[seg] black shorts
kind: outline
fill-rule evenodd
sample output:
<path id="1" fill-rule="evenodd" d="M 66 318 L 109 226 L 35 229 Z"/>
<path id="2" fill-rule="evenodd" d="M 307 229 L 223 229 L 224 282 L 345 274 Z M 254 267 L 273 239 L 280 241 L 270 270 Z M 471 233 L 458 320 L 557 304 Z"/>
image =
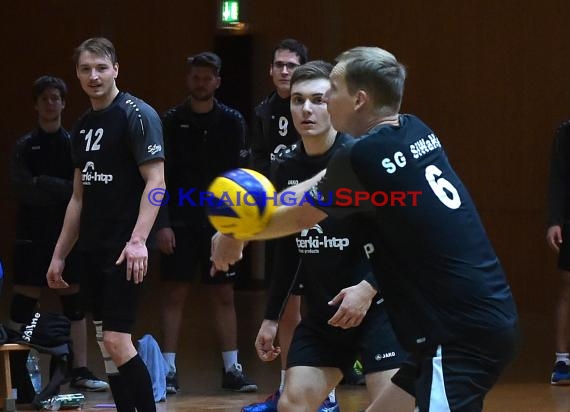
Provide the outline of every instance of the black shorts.
<path id="1" fill-rule="evenodd" d="M 161 279 L 165 281 L 172 281 L 191 282 L 196 272 L 199 271 L 203 283 L 208 284 L 222 284 L 236 281 L 238 277 L 238 273 L 233 266 L 228 272 L 217 272 L 214 277 L 210 276 L 210 270 L 212 262 L 210 261 L 211 251 L 211 238 L 215 232 L 209 228 L 172 227 L 176 241 L 176 247 L 173 255 L 168 255 L 161 253 L 161 260 L 160 269 Z"/>
<path id="2" fill-rule="evenodd" d="M 562 239 L 565 240 L 560 246 L 559 256 L 558 257 L 558 269 L 566 271 L 570 271 L 570 224 L 564 224 L 562 230 Z"/>
<path id="3" fill-rule="evenodd" d="M 477 412 L 482 410 L 484 397 L 494 384 L 505 367 L 514 357 L 518 340 L 518 331 L 515 327 L 506 330 L 492 333 L 483 333 L 476 338 L 471 337 L 460 343 L 451 343 L 440 345 L 433 350 L 426 350 L 418 354 L 412 354 L 402 365 L 400 369 L 392 379 L 394 383 L 415 397 L 419 412 Z"/>
<path id="4" fill-rule="evenodd" d="M 13 283 L 16 285 L 40 287 L 48 287 L 46 278 L 46 274 L 51 261 L 55 245 L 34 243 L 30 242 L 28 243 L 23 242 L 15 244 L 14 255 L 14 272 Z M 78 284 L 83 271 L 83 258 L 81 253 L 74 248 L 66 259 L 63 275 L 64 280 L 70 284 Z"/>
<path id="5" fill-rule="evenodd" d="M 126 261 L 119 265 L 114 264 L 120 255 L 120 250 L 111 251 L 85 252 L 85 264 L 86 270 L 81 279 L 81 293 L 88 310 L 92 312 L 94 320 L 102 320 L 103 330 L 127 333 L 131 333 L 135 322 L 139 295 L 144 284 L 135 284 L 132 280 L 126 281 Z"/>
<path id="6" fill-rule="evenodd" d="M 343 329 L 329 325 L 324 321 L 314 321 L 309 318 L 304 318 L 295 330 L 288 356 L 287 363 L 288 368 L 296 366 L 329 367 L 338 368 L 342 371 L 348 371 L 352 369 L 355 360 L 360 356 L 364 374 L 399 368 L 401 363 L 407 358 L 407 353 L 400 347 L 382 304 L 373 304 L 361 324 L 357 328 Z"/>

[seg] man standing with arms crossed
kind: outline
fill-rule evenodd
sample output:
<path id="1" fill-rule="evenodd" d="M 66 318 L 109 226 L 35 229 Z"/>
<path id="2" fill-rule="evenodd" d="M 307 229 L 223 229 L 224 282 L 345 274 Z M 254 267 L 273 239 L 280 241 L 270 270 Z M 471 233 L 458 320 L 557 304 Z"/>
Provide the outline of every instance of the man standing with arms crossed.
<path id="1" fill-rule="evenodd" d="M 86 251 L 86 265 L 85 281 L 89 284 L 83 289 L 92 301 L 94 319 L 102 321 L 102 338 L 99 343 L 117 410 L 121 412 L 152 412 L 156 410 L 150 376 L 131 339 L 131 333 L 136 317 L 137 300 L 148 266 L 148 254 L 146 242 L 159 209 L 148 200 L 164 192 L 163 143 L 161 123 L 156 112 L 145 102 L 127 93 L 119 91 L 116 84 L 119 68 L 114 45 L 107 38 L 89 38 L 75 50 L 76 75 L 92 106 L 78 121 L 72 133 L 72 155 L 75 168 L 72 197 L 68 205 L 61 234 L 58 239 L 47 275 L 48 285 L 52 288 L 65 288 L 69 286 L 62 276 L 66 258 L 78 238 L 80 248 Z"/>
<path id="2" fill-rule="evenodd" d="M 214 97 L 221 82 L 220 73 L 222 62 L 219 56 L 211 52 L 203 52 L 188 58 L 186 79 L 189 95 L 185 101 L 167 112 L 163 119 L 165 143 L 168 156 L 166 171 L 169 192 L 173 198 L 163 209 L 170 217 L 161 222 L 157 235 L 161 256 L 161 278 L 163 282 L 162 321 L 162 345 L 163 355 L 170 368 L 167 378 L 167 393 L 176 394 L 179 389 L 175 363 L 184 306 L 195 272 L 199 273 L 212 303 L 215 319 L 213 323 L 219 339 L 223 363 L 222 388 L 239 392 L 252 392 L 257 390 L 257 385 L 246 376 L 238 359 L 237 336 L 237 320 L 234 301 L 234 283 L 236 279 L 236 270 L 231 270 L 217 273 L 213 278 L 209 276 L 210 257 L 209 248 L 211 235 L 214 231 L 205 216 L 204 207 L 200 203 L 200 193 L 206 191 L 211 180 L 219 174 L 243 165 L 246 161 L 246 126 L 242 115 L 237 111 L 223 104 Z M 179 192 L 194 189 L 188 195 L 192 202 L 188 201 Z"/>
<path id="3" fill-rule="evenodd" d="M 47 287 L 45 274 L 51 260 L 53 250 L 61 229 L 67 205 L 71 196 L 73 173 L 69 133 L 62 126 L 62 113 L 66 103 L 67 87 L 63 80 L 52 76 L 41 76 L 34 82 L 32 91 L 38 122 L 37 128 L 29 132 L 17 141 L 10 166 L 10 181 L 18 202 L 17 233 L 14 258 L 14 291 L 10 305 L 10 320 L 16 323 L 29 323 L 37 308 L 42 289 Z M 65 272 L 70 288 L 58 291 L 63 314 L 71 321 L 71 334 L 74 350 L 71 386 L 88 391 L 106 391 L 109 385 L 95 376 L 87 367 L 87 338 L 85 314 L 79 289 L 80 278 L 83 269 L 81 253 L 72 250 Z M 13 353 L 17 360 L 28 353 Z M 20 388 L 18 395 L 24 395 L 25 391 Z"/>

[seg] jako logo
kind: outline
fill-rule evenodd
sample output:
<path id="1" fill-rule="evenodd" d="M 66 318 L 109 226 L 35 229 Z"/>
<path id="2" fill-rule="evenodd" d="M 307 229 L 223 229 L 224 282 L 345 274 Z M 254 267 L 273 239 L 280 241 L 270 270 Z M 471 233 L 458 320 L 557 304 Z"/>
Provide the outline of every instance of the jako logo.
<path id="1" fill-rule="evenodd" d="M 22 339 L 29 343 L 41 315 L 40 313 L 36 312 L 33 317 L 30 324 L 25 326 L 25 329 L 22 335 Z"/>
<path id="2" fill-rule="evenodd" d="M 113 181 L 113 175 L 109 174 L 105 174 L 96 172 L 94 162 L 88 161 L 85 165 L 82 171 L 82 181 L 83 185 L 90 185 L 94 182 L 102 182 L 106 184 Z"/>
<path id="3" fill-rule="evenodd" d="M 375 359 L 376 361 L 380 361 L 380 360 L 396 356 L 395 352 L 387 352 L 389 353 L 379 354 L 375 355 Z"/>

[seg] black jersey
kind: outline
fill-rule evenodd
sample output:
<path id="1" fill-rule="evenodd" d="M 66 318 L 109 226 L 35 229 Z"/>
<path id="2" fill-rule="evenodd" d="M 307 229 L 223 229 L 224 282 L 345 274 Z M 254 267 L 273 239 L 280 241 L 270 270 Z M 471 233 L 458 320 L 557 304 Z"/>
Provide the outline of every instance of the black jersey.
<path id="1" fill-rule="evenodd" d="M 300 282 L 303 286 L 308 318 L 325 323 L 333 316 L 338 308 L 329 306 L 328 302 L 344 288 L 355 285 L 364 279 L 375 285 L 368 259 L 375 249 L 370 242 L 370 233 L 363 229 L 363 225 L 355 222 L 360 217 L 354 216 L 347 219 L 328 218 L 318 224 L 295 235 L 277 240 L 278 245 L 275 249 L 274 269 L 265 319 L 278 319 L 289 293 L 295 282 Z M 294 185 L 313 176 L 324 168 L 335 151 L 351 138 L 339 133 L 333 145 L 325 154 L 318 156 L 308 156 L 305 151 L 302 142 L 281 151 L 272 165 L 272 176 L 277 189 L 286 191 L 287 187 Z"/>
<path id="2" fill-rule="evenodd" d="M 513 326 L 517 317 L 514 302 L 499 261 L 488 239 L 477 212 L 468 192 L 450 165 L 439 140 L 432 130 L 413 115 L 399 115 L 400 126 L 379 125 L 368 134 L 337 151 L 329 163 L 326 175 L 310 193 L 337 199 L 329 206 L 316 204 L 333 217 L 363 212 L 375 227 L 375 242 L 382 245 L 383 254 L 374 253 L 373 261 L 379 286 L 387 302 L 392 323 L 401 343 L 411 351 L 416 345 L 445 343 L 455 339 Z M 364 190 L 370 194 L 385 193 L 388 200 L 384 206 L 374 206 L 370 201 L 357 207 L 347 205 L 346 197 L 339 199 L 338 193 L 346 194 Z M 409 195 L 402 199 L 401 193 L 413 192 L 421 192 L 414 197 Z M 378 195 L 375 201 L 381 204 L 386 198 Z"/>
<path id="3" fill-rule="evenodd" d="M 253 168 L 269 177 L 270 170 L 270 163 L 279 151 L 295 143 L 300 137 L 295 128 L 292 119 L 290 109 L 290 98 L 283 99 L 274 91 L 255 108 L 251 144 Z"/>
<path id="4" fill-rule="evenodd" d="M 72 192 L 73 168 L 71 157 L 70 141 L 68 132 L 62 128 L 53 133 L 48 133 L 39 128 L 21 137 L 17 142 L 12 156 L 10 168 L 10 180 L 18 201 L 18 214 L 16 232 L 17 242 L 49 244 L 55 244 L 60 233 L 67 205 Z"/>
<path id="5" fill-rule="evenodd" d="M 565 121 L 558 129 L 552 146 L 551 165 L 549 188 L 548 215 L 548 226 L 557 225 L 561 225 L 570 223 L 570 121 Z"/>
<path id="6" fill-rule="evenodd" d="M 72 134 L 72 149 L 74 166 L 80 170 L 83 187 L 83 196 L 80 233 L 80 243 L 83 248 L 100 249 L 122 248 L 129 239 L 138 217 L 141 198 L 145 184 L 138 167 L 151 159 L 164 159 L 163 139 L 160 119 L 154 109 L 143 101 L 125 92 L 120 92 L 108 107 L 101 111 L 88 110 L 78 121 Z"/>
<path id="7" fill-rule="evenodd" d="M 165 164 L 167 187 L 170 196 L 168 207 L 171 226 L 201 226 L 209 224 L 199 195 L 206 190 L 214 178 L 227 171 L 245 165 L 247 159 L 245 122 L 241 113 L 215 100 L 213 110 L 205 114 L 194 113 L 188 101 L 168 111 L 163 118 L 165 142 L 167 157 Z"/>

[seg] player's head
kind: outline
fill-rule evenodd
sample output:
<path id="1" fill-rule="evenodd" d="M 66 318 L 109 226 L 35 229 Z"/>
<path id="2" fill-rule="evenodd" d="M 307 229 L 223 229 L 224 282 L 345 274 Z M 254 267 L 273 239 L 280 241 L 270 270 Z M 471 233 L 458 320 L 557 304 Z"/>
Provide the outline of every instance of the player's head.
<path id="1" fill-rule="evenodd" d="M 314 136 L 324 136 L 329 134 L 332 129 L 330 118 L 324 96 L 330 87 L 330 82 L 329 77 L 333 67 L 330 63 L 320 60 L 309 62 L 298 67 L 294 72 L 291 78 L 291 101 L 290 105 L 292 118 L 296 129 L 303 138 Z"/>
<path id="2" fill-rule="evenodd" d="M 362 133 L 358 124 L 359 115 L 366 109 L 378 117 L 384 117 L 397 114 L 400 108 L 403 96 L 406 73 L 405 67 L 388 51 L 375 47 L 357 47 L 344 52 L 336 58 L 337 63 L 331 74 L 331 88 L 326 97 L 333 124 L 337 130 L 348 132 L 357 135 Z"/>
<path id="3" fill-rule="evenodd" d="M 65 106 L 65 100 L 67 93 L 67 87 L 64 81 L 60 78 L 49 76 L 42 76 L 35 80 L 32 89 L 32 93 L 35 109 L 37 110 L 40 121 L 51 121 L 59 119 L 61 116 L 62 111 Z"/>
<path id="4" fill-rule="evenodd" d="M 118 66 L 117 55 L 114 46 L 108 39 L 101 37 L 87 39 L 75 49 L 74 58 L 76 66 L 76 74 L 81 84 L 82 88 L 92 101 L 101 99 L 106 100 L 116 88 L 115 80 L 118 75 Z"/>
<path id="5" fill-rule="evenodd" d="M 307 49 L 305 45 L 294 39 L 285 39 L 278 43 L 273 50 L 269 73 L 275 86 L 277 93 L 283 98 L 289 97 L 290 89 L 290 79 L 292 74 L 297 67 L 307 61 Z"/>
<path id="6" fill-rule="evenodd" d="M 214 98 L 215 92 L 219 87 L 221 82 L 220 73 L 222 62 L 220 57 L 216 54 L 212 52 L 203 52 L 187 58 L 187 84 L 191 98 L 200 101 L 206 101 Z"/>

